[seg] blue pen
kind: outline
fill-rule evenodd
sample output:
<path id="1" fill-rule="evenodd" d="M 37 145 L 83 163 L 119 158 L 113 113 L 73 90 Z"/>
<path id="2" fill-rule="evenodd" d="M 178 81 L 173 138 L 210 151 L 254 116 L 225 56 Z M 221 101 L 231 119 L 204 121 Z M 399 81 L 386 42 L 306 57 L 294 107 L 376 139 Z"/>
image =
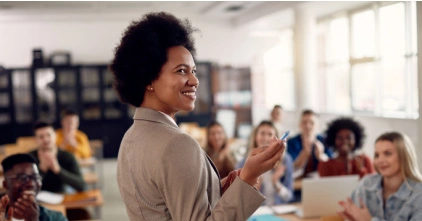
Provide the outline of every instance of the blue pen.
<path id="1" fill-rule="evenodd" d="M 290 132 L 289 130 L 287 131 L 286 131 L 280 139 L 281 140 L 282 140 L 286 139 Z"/>

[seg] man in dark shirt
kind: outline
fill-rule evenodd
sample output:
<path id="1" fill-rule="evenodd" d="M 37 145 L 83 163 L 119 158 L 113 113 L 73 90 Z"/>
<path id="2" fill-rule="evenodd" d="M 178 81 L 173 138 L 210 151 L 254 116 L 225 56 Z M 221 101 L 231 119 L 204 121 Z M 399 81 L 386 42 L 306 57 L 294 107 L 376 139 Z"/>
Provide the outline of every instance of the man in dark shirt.
<path id="1" fill-rule="evenodd" d="M 38 145 L 38 149 L 29 153 L 35 158 L 43 180 L 42 190 L 58 193 L 65 193 L 65 186 L 68 185 L 78 191 L 83 191 L 85 188 L 85 184 L 77 161 L 71 153 L 59 149 L 56 145 L 56 135 L 54 129 L 50 124 L 43 122 L 37 122 L 34 127 L 35 139 Z"/>
<path id="2" fill-rule="evenodd" d="M 83 191 L 85 188 L 85 183 L 79 167 L 79 165 L 74 155 L 66 151 L 59 149 L 56 144 L 56 135 L 53 127 L 49 124 L 45 122 L 37 122 L 34 126 L 35 139 L 38 145 L 38 149 L 29 153 L 35 158 L 42 177 L 42 190 L 58 193 L 65 193 L 67 185 L 78 191 Z M 90 215 L 88 211 L 84 209 L 67 209 L 66 213 L 69 220 L 81 220 L 90 219 Z"/>
<path id="3" fill-rule="evenodd" d="M 16 154 L 5 158 L 2 162 L 5 178 L 3 182 L 3 187 L 7 190 L 7 194 L 2 197 L 0 201 L 0 214 L 8 216 L 7 220 L 18 219 L 16 220 L 35 221 L 68 221 L 60 212 L 51 211 L 37 204 L 35 198 L 41 187 L 41 177 L 39 173 L 33 157 L 27 154 Z M 0 220 L 5 220 L 7 217 L 0 217 Z"/>

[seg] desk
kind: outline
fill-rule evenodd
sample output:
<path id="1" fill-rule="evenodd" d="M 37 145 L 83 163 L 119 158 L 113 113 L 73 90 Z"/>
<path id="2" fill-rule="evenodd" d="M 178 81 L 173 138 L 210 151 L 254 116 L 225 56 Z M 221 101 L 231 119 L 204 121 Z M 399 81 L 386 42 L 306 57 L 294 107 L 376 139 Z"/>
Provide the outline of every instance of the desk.
<path id="1" fill-rule="evenodd" d="M 293 213 L 289 213 L 289 214 L 278 215 L 278 217 L 280 217 L 289 221 L 343 221 L 343 220 L 340 216 L 336 215 L 325 216 L 321 217 L 307 218 L 306 219 L 298 217 L 297 215 Z M 295 206 L 299 209 L 301 209 L 301 203 L 292 203 L 294 204 L 289 204 Z"/>
<path id="2" fill-rule="evenodd" d="M 95 218 L 100 220 L 101 216 L 101 212 L 100 208 L 103 204 L 103 197 L 101 191 L 97 189 L 93 190 L 90 190 L 73 194 L 64 194 L 64 198 L 62 203 L 59 205 L 63 205 L 67 209 L 82 208 L 91 207 L 95 207 Z M 44 205 L 48 208 L 49 204 L 42 204 Z"/>
<path id="3" fill-rule="evenodd" d="M 293 186 L 294 190 L 301 190 L 302 188 L 302 179 L 297 179 L 299 180 L 294 180 L 294 182 Z"/>

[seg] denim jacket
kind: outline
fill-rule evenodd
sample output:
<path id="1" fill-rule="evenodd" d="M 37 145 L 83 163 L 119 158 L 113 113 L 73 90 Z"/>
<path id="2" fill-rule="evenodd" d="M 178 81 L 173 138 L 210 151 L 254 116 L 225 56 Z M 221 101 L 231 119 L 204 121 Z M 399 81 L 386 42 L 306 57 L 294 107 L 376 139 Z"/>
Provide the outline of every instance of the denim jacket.
<path id="1" fill-rule="evenodd" d="M 382 176 L 378 174 L 374 175 L 369 175 L 364 177 L 361 181 L 358 186 L 353 192 L 351 197 L 353 202 L 360 207 L 359 198 L 361 198 L 364 204 L 365 204 L 373 218 L 371 221 L 422 221 L 422 183 L 407 179 L 403 182 L 398 191 L 389 197 L 388 198 L 384 207 L 383 203 L 382 180 Z"/>

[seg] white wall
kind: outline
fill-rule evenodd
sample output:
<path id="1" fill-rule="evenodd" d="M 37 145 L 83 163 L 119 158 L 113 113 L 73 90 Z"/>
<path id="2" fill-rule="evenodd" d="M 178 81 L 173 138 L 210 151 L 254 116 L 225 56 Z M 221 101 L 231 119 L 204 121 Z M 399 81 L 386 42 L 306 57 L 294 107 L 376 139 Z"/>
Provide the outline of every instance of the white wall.
<path id="1" fill-rule="evenodd" d="M 142 16 L 142 12 L 136 13 L 117 12 L 112 14 L 100 12 L 72 12 L 66 11 L 61 13 L 44 12 L 18 12 L 6 14 L 0 14 L 0 65 L 7 67 L 29 66 L 32 61 L 32 49 L 37 46 L 43 49 L 45 57 L 57 50 L 71 51 L 73 63 L 91 63 L 106 62 L 111 60 L 114 48 L 118 43 L 122 33 L 132 20 L 137 19 Z M 228 23 L 207 21 L 175 12 L 175 15 L 184 18 L 188 17 L 194 27 L 200 29 L 201 33 L 196 35 L 197 56 L 198 60 L 216 62 L 222 65 L 243 66 L 249 66 L 255 54 L 268 50 L 278 39 L 274 37 L 251 37 L 247 28 L 233 28 Z"/>

